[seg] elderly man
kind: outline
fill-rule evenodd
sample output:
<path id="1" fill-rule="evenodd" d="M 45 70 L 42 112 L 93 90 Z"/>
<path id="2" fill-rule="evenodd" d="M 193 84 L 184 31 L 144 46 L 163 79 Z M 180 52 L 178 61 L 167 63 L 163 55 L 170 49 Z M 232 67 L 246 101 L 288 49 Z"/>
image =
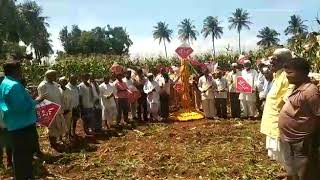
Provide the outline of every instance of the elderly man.
<path id="1" fill-rule="evenodd" d="M 60 105 L 61 107 L 55 118 L 52 122 L 50 127 L 48 128 L 49 130 L 49 137 L 50 145 L 56 150 L 60 152 L 61 151 L 61 147 L 59 142 L 65 134 L 66 130 L 66 123 L 63 114 L 67 112 L 64 112 L 62 100 L 63 100 L 61 93 L 59 89 L 59 85 L 60 84 L 56 83 L 57 77 L 57 72 L 54 70 L 49 70 L 45 73 L 45 77 L 43 81 L 39 84 L 38 89 L 38 94 L 41 96 L 47 94 L 47 98 L 46 99 L 50 101 Z"/>
<path id="2" fill-rule="evenodd" d="M 280 140 L 280 145 L 285 167 L 287 171 L 289 180 L 318 180 L 320 177 L 319 169 L 320 169 L 319 153 L 320 141 L 319 142 L 320 128 L 319 124 L 320 116 L 320 92 L 316 85 L 312 84 L 308 76 L 310 68 L 310 66 L 306 60 L 301 58 L 294 58 L 284 65 L 287 78 L 290 84 L 294 84 L 295 88 L 288 98 L 280 113 L 279 118 Z"/>
<path id="3" fill-rule="evenodd" d="M 15 180 L 33 179 L 33 164 L 32 166 L 33 155 L 38 148 L 38 136 L 35 123 L 36 123 L 37 117 L 35 107 L 36 103 L 41 102 L 44 98 L 44 96 L 38 97 L 35 102 L 28 93 L 21 83 L 22 75 L 21 65 L 17 62 L 6 62 L 3 66 L 5 77 L 0 86 L 0 107 L 3 114 L 4 125 L 5 125 L 8 131 L 8 136 L 11 146 L 13 155 L 14 177 Z"/>
<path id="4" fill-rule="evenodd" d="M 257 75 L 258 75 L 257 71 L 251 68 L 252 65 L 251 64 L 250 60 L 245 60 L 244 62 L 244 66 L 245 68 L 241 73 L 242 76 L 246 81 L 252 88 L 252 92 L 241 92 L 239 96 L 239 99 L 241 103 L 241 105 L 243 109 L 243 117 L 245 118 L 254 119 L 254 118 L 256 111 L 256 103 L 255 105 L 256 99 L 256 94 L 255 92 L 257 80 Z"/>
<path id="5" fill-rule="evenodd" d="M 231 114 L 232 118 L 240 118 L 240 113 L 241 113 L 239 97 L 239 92 L 236 91 L 236 80 L 238 76 L 241 76 L 241 72 L 238 69 L 238 64 L 236 63 L 232 63 L 232 71 L 228 73 L 227 78 L 229 89 L 229 95 L 231 107 Z"/>
<path id="6" fill-rule="evenodd" d="M 284 98 L 287 93 L 289 88 L 289 84 L 285 73 L 283 69 L 283 64 L 287 61 L 293 57 L 290 50 L 284 48 L 280 48 L 275 50 L 271 59 L 271 69 L 274 73 L 273 84 L 267 96 L 265 103 L 261 124 L 261 133 L 266 134 L 266 147 L 268 151 L 268 156 L 275 160 L 282 162 L 280 154 L 279 132 L 278 123 L 279 114 L 284 104 Z"/>
<path id="7" fill-rule="evenodd" d="M 216 89 L 216 85 L 213 78 L 209 73 L 208 67 L 203 70 L 203 76 L 202 76 L 199 78 L 198 87 L 201 93 L 201 97 L 203 110 L 206 118 L 211 119 L 212 119 L 216 116 L 216 112 L 214 96 L 214 89 Z"/>
<path id="8" fill-rule="evenodd" d="M 265 102 L 266 98 L 272 86 L 273 74 L 271 70 L 267 67 L 264 67 L 262 71 L 265 77 L 264 85 L 261 92 L 259 94 L 259 98 L 261 102 L 261 107 L 260 107 L 263 111 L 264 107 L 263 109 Z"/>

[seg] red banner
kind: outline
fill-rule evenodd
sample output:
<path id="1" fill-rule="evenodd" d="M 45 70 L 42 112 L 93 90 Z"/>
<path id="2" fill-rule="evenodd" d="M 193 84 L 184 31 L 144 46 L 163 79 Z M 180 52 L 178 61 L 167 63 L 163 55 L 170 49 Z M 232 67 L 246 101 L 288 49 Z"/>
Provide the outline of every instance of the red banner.
<path id="1" fill-rule="evenodd" d="M 194 50 L 190 47 L 185 47 L 182 46 L 178 47 L 175 51 L 182 59 L 186 59 L 193 51 Z"/>
<path id="2" fill-rule="evenodd" d="M 37 123 L 43 126 L 50 127 L 51 124 L 57 114 L 60 109 L 61 106 L 57 104 L 47 100 L 44 100 L 44 101 L 37 105 L 36 108 L 37 116 L 38 118 Z"/>
<path id="3" fill-rule="evenodd" d="M 238 78 L 237 76 L 236 83 L 236 91 L 242 93 L 252 93 L 252 89 L 253 90 L 251 85 L 241 76 L 239 76 Z"/>

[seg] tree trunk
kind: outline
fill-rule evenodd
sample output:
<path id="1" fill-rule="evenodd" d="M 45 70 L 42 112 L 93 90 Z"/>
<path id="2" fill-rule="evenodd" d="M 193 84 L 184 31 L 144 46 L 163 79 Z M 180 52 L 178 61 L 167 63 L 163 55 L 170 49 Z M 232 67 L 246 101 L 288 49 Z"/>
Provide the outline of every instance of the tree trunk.
<path id="1" fill-rule="evenodd" d="M 188 38 L 188 44 L 191 45 L 190 42 L 190 38 Z"/>
<path id="2" fill-rule="evenodd" d="M 167 52 L 165 40 L 163 40 L 164 43 L 165 53 L 167 59 Z"/>
<path id="3" fill-rule="evenodd" d="M 212 40 L 213 50 L 214 60 L 216 56 L 215 45 L 215 39 L 213 35 L 212 36 Z"/>
<path id="4" fill-rule="evenodd" d="M 240 31 L 238 31 L 239 39 L 239 43 L 238 41 L 239 45 L 239 54 L 241 54 L 241 43 L 240 39 L 241 41 L 240 36 Z"/>

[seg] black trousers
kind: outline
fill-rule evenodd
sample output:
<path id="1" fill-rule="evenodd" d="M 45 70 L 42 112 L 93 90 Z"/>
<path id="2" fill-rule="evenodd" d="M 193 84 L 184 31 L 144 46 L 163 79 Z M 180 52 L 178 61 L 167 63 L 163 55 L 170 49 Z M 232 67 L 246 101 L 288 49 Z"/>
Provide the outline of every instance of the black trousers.
<path id="1" fill-rule="evenodd" d="M 94 109 L 92 108 L 83 108 L 81 114 L 81 115 L 83 122 L 83 126 L 84 132 L 88 135 L 92 134 L 91 133 L 89 130 L 89 129 L 94 130 L 95 128 L 95 118 Z"/>
<path id="2" fill-rule="evenodd" d="M 128 120 L 128 113 L 129 109 L 128 98 L 120 98 L 118 99 L 117 108 L 118 112 L 117 117 L 117 124 L 119 124 L 122 118 L 122 116 L 124 117 L 124 121 L 126 122 L 130 122 Z"/>
<path id="3" fill-rule="evenodd" d="M 102 109 L 100 108 L 94 108 L 95 120 L 95 124 L 96 122 L 95 126 L 95 130 L 98 131 L 102 130 Z"/>
<path id="4" fill-rule="evenodd" d="M 230 98 L 231 110 L 231 114 L 232 118 L 240 118 L 241 111 L 240 106 L 239 93 L 234 92 L 230 92 Z"/>
<path id="5" fill-rule="evenodd" d="M 161 117 L 167 119 L 169 116 L 169 95 L 165 93 L 164 93 L 160 95 L 160 113 Z"/>
<path id="6" fill-rule="evenodd" d="M 5 147 L 5 151 L 7 156 L 7 164 L 8 166 L 12 166 L 12 150 L 9 143 L 9 139 L 8 139 L 9 137 L 7 129 L 1 129 L 0 127 L 0 163 L 1 165 L 3 161 L 3 157 L 4 149 Z"/>
<path id="7" fill-rule="evenodd" d="M 9 131 L 9 137 L 11 144 L 13 155 L 13 160 L 14 174 L 15 180 L 22 180 L 33 179 L 33 168 L 32 164 L 33 156 L 37 148 L 38 140 L 38 136 L 37 132 L 36 127 L 35 125 L 32 125 L 25 128 L 13 131 Z"/>
<path id="8" fill-rule="evenodd" d="M 142 119 L 141 116 L 143 112 L 143 120 L 146 121 L 147 121 L 148 116 L 147 107 L 147 102 L 146 95 L 143 94 L 138 100 L 138 105 L 137 109 L 138 119 L 142 120 L 140 119 Z"/>
<path id="9" fill-rule="evenodd" d="M 280 147 L 282 150 L 282 154 L 284 161 L 285 168 L 289 176 L 294 180 L 318 180 L 320 177 L 319 169 L 320 171 L 319 152 L 319 137 L 313 135 L 302 140 L 295 142 L 289 142 L 282 140 L 280 142 Z"/>
<path id="10" fill-rule="evenodd" d="M 225 98 L 216 98 L 215 100 L 215 104 L 217 112 L 217 116 L 220 118 L 227 118 L 227 99 Z"/>
<path id="11" fill-rule="evenodd" d="M 71 133 L 71 135 L 75 135 L 77 133 L 75 133 L 76 131 L 77 121 L 80 119 L 81 111 L 79 107 L 75 107 L 77 108 L 73 108 L 72 111 L 72 130 L 70 131 Z"/>

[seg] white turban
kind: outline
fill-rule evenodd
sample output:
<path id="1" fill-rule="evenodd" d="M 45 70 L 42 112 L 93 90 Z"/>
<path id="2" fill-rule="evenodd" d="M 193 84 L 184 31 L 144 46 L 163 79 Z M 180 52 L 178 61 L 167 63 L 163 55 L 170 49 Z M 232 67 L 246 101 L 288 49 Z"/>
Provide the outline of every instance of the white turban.
<path id="1" fill-rule="evenodd" d="M 54 70 L 48 70 L 45 72 L 45 76 L 47 76 L 51 74 L 58 73 Z"/>
<path id="2" fill-rule="evenodd" d="M 60 76 L 59 81 L 67 80 L 68 79 L 64 76 L 62 77 L 61 78 Z"/>
<path id="3" fill-rule="evenodd" d="M 251 64 L 251 61 L 250 60 L 246 60 L 245 59 L 244 64 Z"/>
<path id="4" fill-rule="evenodd" d="M 232 63 L 231 66 L 233 67 L 237 67 L 239 65 L 236 63 Z"/>

